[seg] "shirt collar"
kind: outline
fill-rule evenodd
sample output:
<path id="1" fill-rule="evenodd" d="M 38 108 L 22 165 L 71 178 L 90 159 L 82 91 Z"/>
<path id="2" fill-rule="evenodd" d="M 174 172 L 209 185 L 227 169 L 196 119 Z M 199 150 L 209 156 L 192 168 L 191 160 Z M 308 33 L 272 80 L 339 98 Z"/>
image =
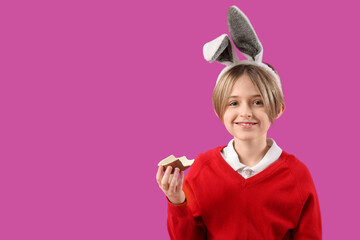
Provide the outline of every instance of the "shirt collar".
<path id="1" fill-rule="evenodd" d="M 248 167 L 248 166 L 243 164 L 239 161 L 238 156 L 235 150 L 233 145 L 234 139 L 230 140 L 230 141 L 226 147 L 221 151 L 221 153 L 226 162 L 236 171 L 246 167 L 250 169 L 256 174 L 260 172 L 277 160 L 278 160 L 282 152 L 282 150 L 276 143 L 273 139 L 269 138 L 266 139 L 267 145 L 271 147 L 270 148 L 265 155 L 258 164 L 252 167 Z"/>

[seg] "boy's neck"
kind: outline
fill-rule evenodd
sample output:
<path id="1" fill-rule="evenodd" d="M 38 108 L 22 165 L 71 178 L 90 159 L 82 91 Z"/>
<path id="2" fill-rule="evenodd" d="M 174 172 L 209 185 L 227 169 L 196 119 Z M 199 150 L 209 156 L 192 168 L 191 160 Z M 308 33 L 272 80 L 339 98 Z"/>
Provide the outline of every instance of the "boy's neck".
<path id="1" fill-rule="evenodd" d="M 245 165 L 251 167 L 252 167 L 259 163 L 269 149 L 268 145 L 267 147 L 266 136 L 263 138 L 250 141 L 245 141 L 234 138 L 234 148 L 238 156 L 240 162 Z"/>

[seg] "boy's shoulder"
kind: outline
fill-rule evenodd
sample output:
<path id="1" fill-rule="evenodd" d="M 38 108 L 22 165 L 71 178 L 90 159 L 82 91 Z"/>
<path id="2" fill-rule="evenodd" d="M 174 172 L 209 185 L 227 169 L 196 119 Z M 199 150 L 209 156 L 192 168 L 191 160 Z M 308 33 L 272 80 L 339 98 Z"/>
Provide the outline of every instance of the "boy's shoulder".
<path id="1" fill-rule="evenodd" d="M 201 153 L 199 153 L 191 167 L 189 171 L 189 173 L 192 172 L 191 176 L 192 175 L 197 175 L 197 173 L 201 171 L 206 166 L 211 166 L 213 162 L 214 161 L 215 161 L 222 157 L 220 152 L 225 146 L 219 146 Z"/>
<path id="2" fill-rule="evenodd" d="M 310 173 L 306 165 L 295 156 L 284 151 L 282 153 L 282 157 L 284 157 L 288 166 L 288 167 L 296 176 L 306 174 L 304 175 L 310 174 Z"/>
<path id="3" fill-rule="evenodd" d="M 196 157 L 195 162 L 197 162 L 197 164 L 206 164 L 210 161 L 215 158 L 220 158 L 221 156 L 221 151 L 225 146 L 219 146 L 201 153 Z"/>
<path id="4" fill-rule="evenodd" d="M 287 153 L 283 151 L 283 153 L 282 153 L 286 159 L 286 164 L 289 170 L 298 184 L 299 184 L 304 191 L 312 191 L 314 187 L 314 185 L 312 177 L 309 170 L 305 164 L 296 157 L 294 155 Z"/>
<path id="5" fill-rule="evenodd" d="M 218 157 L 221 151 L 224 147 L 227 147 L 225 146 L 219 146 L 214 148 L 201 153 L 200 152 L 197 158 L 203 159 L 204 158 Z"/>

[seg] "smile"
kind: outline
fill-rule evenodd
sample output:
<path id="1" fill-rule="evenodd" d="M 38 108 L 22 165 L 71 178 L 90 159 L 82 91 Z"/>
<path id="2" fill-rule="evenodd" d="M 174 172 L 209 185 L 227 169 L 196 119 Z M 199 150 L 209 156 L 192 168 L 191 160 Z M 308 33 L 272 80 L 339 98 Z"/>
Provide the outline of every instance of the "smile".
<path id="1" fill-rule="evenodd" d="M 240 122 L 236 123 L 236 124 L 244 128 L 251 128 L 252 126 L 257 124 L 258 123 L 246 122 Z"/>

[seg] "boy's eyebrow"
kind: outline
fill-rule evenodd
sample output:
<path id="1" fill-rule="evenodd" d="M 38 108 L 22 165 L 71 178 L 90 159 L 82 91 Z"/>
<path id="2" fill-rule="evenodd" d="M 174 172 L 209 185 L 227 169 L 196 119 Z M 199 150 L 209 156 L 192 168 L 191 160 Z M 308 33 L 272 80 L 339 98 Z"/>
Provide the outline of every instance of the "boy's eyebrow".
<path id="1" fill-rule="evenodd" d="M 251 95 L 250 98 L 259 97 L 261 97 L 261 95 L 257 94 L 253 95 Z M 229 99 L 236 98 L 238 98 L 238 96 L 234 95 L 232 96 L 230 96 Z"/>

